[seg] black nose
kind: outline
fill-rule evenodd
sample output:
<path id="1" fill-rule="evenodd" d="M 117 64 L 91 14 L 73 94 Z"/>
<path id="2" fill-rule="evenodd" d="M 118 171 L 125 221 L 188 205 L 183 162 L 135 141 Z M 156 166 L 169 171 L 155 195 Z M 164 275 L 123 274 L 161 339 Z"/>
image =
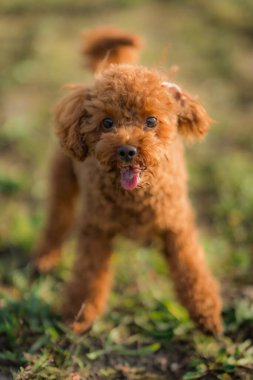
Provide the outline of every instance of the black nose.
<path id="1" fill-rule="evenodd" d="M 130 162 L 137 153 L 137 148 L 133 146 L 127 145 L 123 146 L 120 146 L 118 149 L 118 155 L 122 161 L 126 162 Z"/>

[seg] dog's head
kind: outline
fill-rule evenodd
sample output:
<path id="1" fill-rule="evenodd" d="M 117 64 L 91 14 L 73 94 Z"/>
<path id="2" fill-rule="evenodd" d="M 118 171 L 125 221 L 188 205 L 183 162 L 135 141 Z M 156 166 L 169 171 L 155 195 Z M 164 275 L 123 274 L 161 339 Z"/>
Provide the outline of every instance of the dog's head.
<path id="1" fill-rule="evenodd" d="M 155 71 L 138 66 L 116 65 L 106 70 L 97 77 L 93 86 L 78 88 L 63 99 L 57 106 L 55 119 L 56 131 L 63 149 L 77 160 L 84 160 L 88 154 L 95 156 L 103 170 L 114 173 L 124 189 L 131 190 L 149 181 L 149 177 L 154 174 L 160 162 L 168 157 L 172 144 L 179 135 L 183 135 L 189 138 L 199 138 L 205 135 L 211 120 L 204 109 L 198 101 L 172 83 L 166 82 L 162 76 Z"/>

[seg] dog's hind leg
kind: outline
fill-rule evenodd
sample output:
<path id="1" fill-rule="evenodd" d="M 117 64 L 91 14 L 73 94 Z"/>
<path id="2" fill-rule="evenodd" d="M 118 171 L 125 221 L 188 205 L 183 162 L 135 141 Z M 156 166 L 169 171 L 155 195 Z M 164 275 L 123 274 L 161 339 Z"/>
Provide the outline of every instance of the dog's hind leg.
<path id="1" fill-rule="evenodd" d="M 38 269 L 45 272 L 49 270 L 56 265 L 60 257 L 61 247 L 63 242 L 73 223 L 75 211 L 75 202 L 78 191 L 78 187 L 76 177 L 73 168 L 72 160 L 59 149 L 53 159 L 49 180 L 49 194 L 46 224 L 41 236 L 39 243 L 35 251 L 35 264 Z"/>
<path id="2" fill-rule="evenodd" d="M 75 263 L 71 279 L 66 288 L 63 306 L 63 316 L 66 322 L 71 325 L 76 332 L 84 331 L 88 329 L 99 315 L 103 312 L 106 305 L 107 297 L 110 289 L 111 279 L 110 263 L 111 249 L 111 238 L 94 226 L 87 226 L 80 232 L 78 250 L 78 256 Z"/>
<path id="3" fill-rule="evenodd" d="M 184 222 L 178 230 L 167 232 L 164 237 L 164 251 L 166 260 L 170 266 L 172 277 L 174 281 L 176 290 L 180 300 L 187 309 L 191 317 L 201 329 L 207 332 L 215 334 L 220 333 L 222 329 L 221 320 L 221 300 L 219 294 L 218 286 L 208 269 L 203 257 L 202 250 L 198 242 L 197 231 L 192 216 L 189 215 L 185 217 Z"/>

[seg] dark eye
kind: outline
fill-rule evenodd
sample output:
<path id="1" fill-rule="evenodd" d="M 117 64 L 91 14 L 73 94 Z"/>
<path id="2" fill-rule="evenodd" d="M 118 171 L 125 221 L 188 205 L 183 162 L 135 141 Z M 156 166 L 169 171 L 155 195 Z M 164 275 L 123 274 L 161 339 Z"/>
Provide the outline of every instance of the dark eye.
<path id="1" fill-rule="evenodd" d="M 155 128 L 157 124 L 157 119 L 155 117 L 151 116 L 146 119 L 146 123 L 145 123 L 148 128 Z"/>
<path id="2" fill-rule="evenodd" d="M 102 124 L 103 129 L 107 131 L 112 130 L 114 126 L 114 123 L 112 119 L 113 118 L 107 117 L 103 119 L 101 124 Z"/>

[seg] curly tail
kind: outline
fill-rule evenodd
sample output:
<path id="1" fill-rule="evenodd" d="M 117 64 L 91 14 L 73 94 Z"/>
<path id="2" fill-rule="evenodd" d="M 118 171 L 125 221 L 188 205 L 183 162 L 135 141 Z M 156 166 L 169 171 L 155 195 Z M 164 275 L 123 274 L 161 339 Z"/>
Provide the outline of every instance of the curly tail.
<path id="1" fill-rule="evenodd" d="M 110 27 L 101 27 L 90 31 L 83 33 L 83 44 L 82 53 L 85 58 L 85 66 L 94 72 L 104 70 L 111 64 L 132 63 L 136 63 L 139 57 L 139 53 L 143 46 L 141 38 L 136 35 L 124 32 L 118 29 Z"/>

